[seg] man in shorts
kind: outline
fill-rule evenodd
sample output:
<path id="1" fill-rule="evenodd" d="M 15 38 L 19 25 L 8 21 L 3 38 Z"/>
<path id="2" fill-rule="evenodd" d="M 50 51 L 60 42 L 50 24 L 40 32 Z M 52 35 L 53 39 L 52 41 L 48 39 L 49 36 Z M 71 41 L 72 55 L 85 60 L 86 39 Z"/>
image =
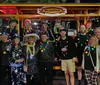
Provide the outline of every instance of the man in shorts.
<path id="1" fill-rule="evenodd" d="M 63 28 L 64 29 L 60 29 L 60 38 L 58 42 L 59 49 L 61 54 L 60 53 L 61 59 L 61 63 L 62 71 L 64 71 L 67 85 L 70 85 L 71 82 L 71 85 L 74 85 L 74 79 L 75 65 L 76 60 L 77 62 L 76 53 L 76 48 L 75 43 L 73 39 L 71 37 L 67 36 L 67 33 L 65 29 Z M 70 78 L 70 82 L 69 80 Z"/>

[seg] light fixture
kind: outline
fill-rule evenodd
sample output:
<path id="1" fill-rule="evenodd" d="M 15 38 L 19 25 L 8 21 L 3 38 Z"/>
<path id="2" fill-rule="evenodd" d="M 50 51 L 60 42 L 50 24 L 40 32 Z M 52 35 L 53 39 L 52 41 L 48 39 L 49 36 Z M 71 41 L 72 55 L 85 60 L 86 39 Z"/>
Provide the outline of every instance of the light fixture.
<path id="1" fill-rule="evenodd" d="M 33 25 L 38 25 L 38 22 L 33 22 Z"/>

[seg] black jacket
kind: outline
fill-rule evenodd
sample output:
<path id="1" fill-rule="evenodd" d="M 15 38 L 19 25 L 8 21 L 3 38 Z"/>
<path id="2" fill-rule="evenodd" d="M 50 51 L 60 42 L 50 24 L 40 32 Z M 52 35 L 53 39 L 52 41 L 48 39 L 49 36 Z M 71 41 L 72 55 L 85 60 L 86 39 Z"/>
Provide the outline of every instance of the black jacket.
<path id="1" fill-rule="evenodd" d="M 68 59 L 73 59 L 71 58 L 76 57 L 76 46 L 74 40 L 70 37 L 66 36 L 68 37 L 64 40 L 61 39 L 61 37 L 59 41 L 58 42 L 59 53 L 60 52 L 59 54 L 61 59 L 65 60 Z M 66 52 L 62 52 L 61 49 L 65 47 L 67 50 Z"/>
<path id="2" fill-rule="evenodd" d="M 18 32 L 15 27 L 10 33 L 10 28 L 7 28 L 6 30 L 6 34 L 7 32 L 9 34 L 8 38 L 11 39 L 12 39 L 14 35 L 18 33 Z"/>
<path id="3" fill-rule="evenodd" d="M 10 53 L 7 47 L 7 46 L 10 44 L 6 42 L 6 43 L 1 41 L 0 44 L 0 65 L 3 66 L 8 66 L 9 65 L 9 61 Z"/>
<path id="4" fill-rule="evenodd" d="M 49 42 L 47 48 L 46 47 L 44 51 L 42 51 L 40 47 L 41 45 L 41 43 L 44 45 L 45 48 L 46 42 L 40 42 L 39 41 L 38 47 L 39 45 L 39 51 L 37 57 L 38 55 L 38 61 L 41 62 L 53 62 L 54 55 L 54 51 L 53 44 L 52 43 L 48 41 Z"/>

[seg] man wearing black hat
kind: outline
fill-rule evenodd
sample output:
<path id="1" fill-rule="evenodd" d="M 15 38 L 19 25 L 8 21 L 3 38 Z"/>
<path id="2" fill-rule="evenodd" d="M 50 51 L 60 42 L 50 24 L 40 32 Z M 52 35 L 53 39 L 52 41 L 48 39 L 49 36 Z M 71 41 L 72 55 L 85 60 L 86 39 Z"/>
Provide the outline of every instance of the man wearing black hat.
<path id="1" fill-rule="evenodd" d="M 77 62 L 76 53 L 76 48 L 74 40 L 70 37 L 65 35 L 68 35 L 66 34 L 66 30 L 63 28 L 64 29 L 60 29 L 60 38 L 58 42 L 58 45 L 60 49 L 61 63 L 62 71 L 64 71 L 67 85 L 70 85 L 69 82 L 69 75 L 70 77 L 70 81 L 71 85 L 75 85 L 74 84 L 74 79 L 75 65 L 76 60 Z"/>
<path id="2" fill-rule="evenodd" d="M 9 22 L 9 27 L 7 27 L 6 32 L 10 35 L 8 36 L 10 40 L 14 34 L 18 33 L 16 26 L 17 26 L 18 22 L 15 18 L 11 18 Z"/>

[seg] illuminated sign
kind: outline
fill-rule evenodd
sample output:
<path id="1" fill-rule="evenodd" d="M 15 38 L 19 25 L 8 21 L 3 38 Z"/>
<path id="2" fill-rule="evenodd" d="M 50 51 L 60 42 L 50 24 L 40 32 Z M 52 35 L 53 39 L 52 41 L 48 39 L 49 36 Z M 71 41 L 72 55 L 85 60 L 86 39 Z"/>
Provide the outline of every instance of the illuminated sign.
<path id="1" fill-rule="evenodd" d="M 53 17 L 55 16 L 59 16 L 67 13 L 67 9 L 63 7 L 41 7 L 43 8 L 39 8 L 37 9 L 37 13 L 43 15 Z"/>

